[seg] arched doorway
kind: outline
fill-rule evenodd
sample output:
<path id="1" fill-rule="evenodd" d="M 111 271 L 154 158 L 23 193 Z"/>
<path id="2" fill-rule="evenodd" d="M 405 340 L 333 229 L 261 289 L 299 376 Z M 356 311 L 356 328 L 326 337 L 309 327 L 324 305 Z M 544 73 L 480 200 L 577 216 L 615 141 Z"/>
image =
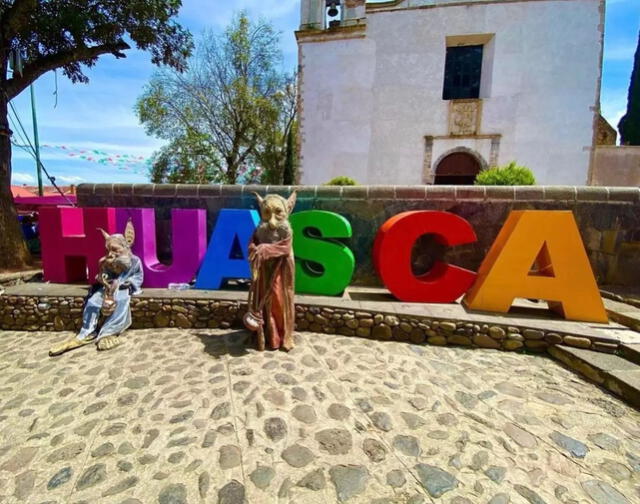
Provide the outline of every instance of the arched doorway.
<path id="1" fill-rule="evenodd" d="M 439 161 L 436 168 L 434 184 L 439 185 L 473 185 L 476 176 L 483 168 L 480 160 L 470 152 L 459 151 L 448 154 Z"/>

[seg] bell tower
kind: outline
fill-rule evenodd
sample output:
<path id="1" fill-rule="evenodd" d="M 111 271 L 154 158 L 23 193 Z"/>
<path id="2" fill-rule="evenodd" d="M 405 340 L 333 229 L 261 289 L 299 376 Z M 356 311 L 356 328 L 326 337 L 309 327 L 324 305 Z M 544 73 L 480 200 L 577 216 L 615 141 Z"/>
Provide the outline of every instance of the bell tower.
<path id="1" fill-rule="evenodd" d="M 355 24 L 359 24 L 366 16 L 366 0 L 344 0 L 345 13 L 343 17 L 345 23 L 349 25 Z"/>
<path id="2" fill-rule="evenodd" d="M 300 30 L 311 30 L 315 29 L 319 30 L 323 30 L 325 26 L 325 0 L 301 0 L 301 11 Z"/>

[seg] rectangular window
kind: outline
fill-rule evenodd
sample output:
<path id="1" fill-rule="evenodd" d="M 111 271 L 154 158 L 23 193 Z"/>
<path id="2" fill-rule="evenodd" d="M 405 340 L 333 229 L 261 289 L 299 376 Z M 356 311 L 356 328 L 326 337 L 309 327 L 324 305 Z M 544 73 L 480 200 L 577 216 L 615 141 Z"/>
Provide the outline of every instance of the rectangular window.
<path id="1" fill-rule="evenodd" d="M 483 53 L 483 45 L 468 45 L 470 46 L 447 47 L 445 69 L 445 73 L 443 95 L 443 100 L 466 99 L 479 99 Z"/>

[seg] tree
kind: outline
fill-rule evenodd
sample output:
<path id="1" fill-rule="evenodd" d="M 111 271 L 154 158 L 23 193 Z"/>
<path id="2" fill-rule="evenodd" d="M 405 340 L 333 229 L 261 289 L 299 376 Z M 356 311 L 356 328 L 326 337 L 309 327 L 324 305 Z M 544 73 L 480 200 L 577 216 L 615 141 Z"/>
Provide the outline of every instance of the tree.
<path id="1" fill-rule="evenodd" d="M 295 142 L 296 144 L 297 130 L 295 123 L 290 129 L 287 135 L 287 139 L 284 168 L 282 184 L 287 185 L 292 185 L 296 184 L 297 160 Z"/>
<path id="2" fill-rule="evenodd" d="M 282 115 L 281 108 L 287 97 L 288 80 L 277 70 L 282 59 L 279 35 L 270 23 L 262 20 L 253 23 L 243 11 L 236 15 L 223 33 L 206 32 L 199 41 L 185 73 L 162 69 L 155 73 L 136 105 L 137 112 L 148 133 L 173 143 L 178 139 L 196 135 L 201 141 L 197 147 L 204 145 L 221 161 L 212 165 L 212 181 L 233 184 L 242 179 L 247 166 L 261 167 L 261 159 L 258 154 L 266 150 L 271 135 Z"/>
<path id="3" fill-rule="evenodd" d="M 261 141 L 257 144 L 255 155 L 256 163 L 262 168 L 262 182 L 266 184 L 282 184 L 291 185 L 295 183 L 296 155 L 295 144 L 297 137 L 297 99 L 296 74 L 287 77 L 282 89 L 276 94 L 274 114 L 268 121 L 263 122 L 264 127 Z"/>
<path id="4" fill-rule="evenodd" d="M 628 94 L 628 101 L 627 112 L 621 119 L 618 126 L 621 137 L 621 144 L 626 145 L 640 145 L 640 32 L 639 34 L 637 48 L 635 54 L 634 62 Z"/>
<path id="5" fill-rule="evenodd" d="M 208 184 L 214 182 L 220 182 L 219 159 L 212 150 L 210 144 L 200 136 L 193 133 L 177 138 L 154 154 L 153 161 L 150 173 L 151 183 L 189 183 Z"/>
<path id="6" fill-rule="evenodd" d="M 183 70 L 192 49 L 191 35 L 175 21 L 181 1 L 176 0 L 22 0 L 0 0 L 0 237 L 0 268 L 22 268 L 31 261 L 23 241 L 10 189 L 11 177 L 11 134 L 8 121 L 8 103 L 39 77 L 49 71 L 59 69 L 73 82 L 89 82 L 82 68 L 93 66 L 100 56 L 107 54 L 123 59 L 131 44 L 150 52 L 153 63 Z M 9 59 L 12 54 L 20 54 L 26 61 L 21 71 L 15 71 L 9 78 Z"/>

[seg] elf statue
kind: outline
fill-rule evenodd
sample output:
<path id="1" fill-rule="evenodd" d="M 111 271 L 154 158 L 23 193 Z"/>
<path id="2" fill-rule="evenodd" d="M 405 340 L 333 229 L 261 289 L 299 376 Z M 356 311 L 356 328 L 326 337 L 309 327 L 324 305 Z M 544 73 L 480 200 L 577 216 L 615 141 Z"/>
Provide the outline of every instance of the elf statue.
<path id="1" fill-rule="evenodd" d="M 83 313 L 83 325 L 78 335 L 52 348 L 49 353 L 51 357 L 96 341 L 98 350 L 110 350 L 122 342 L 121 334 L 131 326 L 130 295 L 140 293 L 143 280 L 143 271 L 140 259 L 132 254 L 131 249 L 135 236 L 133 225 L 129 220 L 124 235 L 120 234 L 109 235 L 106 231 L 100 229 L 105 239 L 106 254 L 99 262 L 99 272 L 96 278 L 96 282 L 89 291 Z"/>
<path id="2" fill-rule="evenodd" d="M 261 221 L 254 233 L 249 246 L 249 258 L 252 274 L 252 282 L 248 300 L 248 311 L 244 318 L 245 326 L 250 330 L 256 332 L 258 350 L 264 350 L 266 345 L 273 349 L 291 350 L 294 346 L 293 335 L 295 318 L 294 295 L 294 285 L 295 265 L 292 246 L 292 230 L 288 219 L 295 205 L 297 193 L 293 192 L 287 200 L 278 195 L 268 195 L 263 198 L 256 193 L 260 209 Z"/>

